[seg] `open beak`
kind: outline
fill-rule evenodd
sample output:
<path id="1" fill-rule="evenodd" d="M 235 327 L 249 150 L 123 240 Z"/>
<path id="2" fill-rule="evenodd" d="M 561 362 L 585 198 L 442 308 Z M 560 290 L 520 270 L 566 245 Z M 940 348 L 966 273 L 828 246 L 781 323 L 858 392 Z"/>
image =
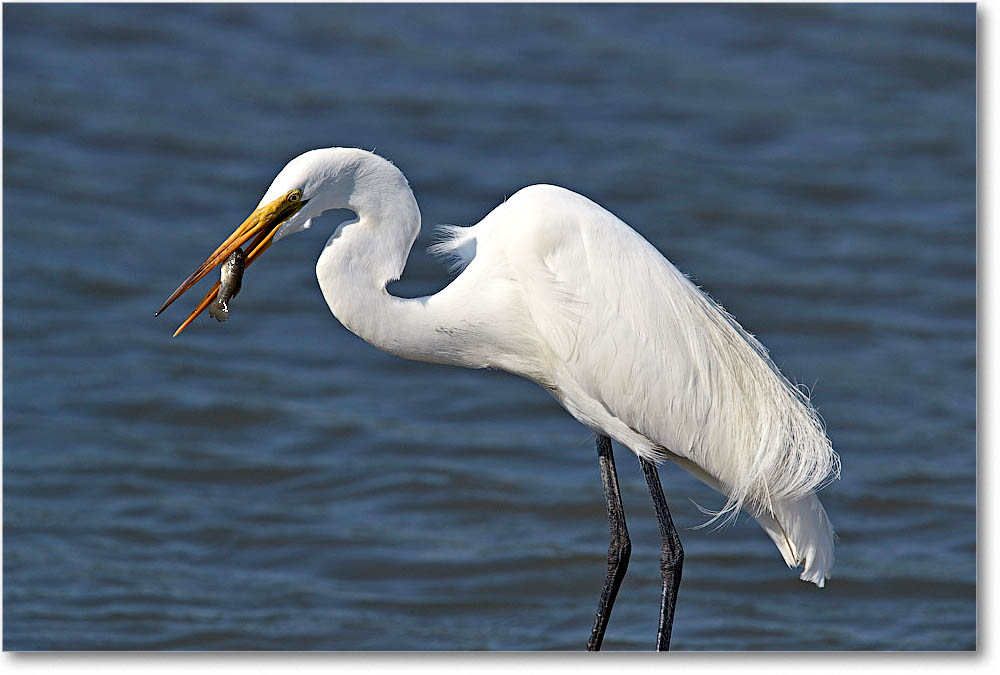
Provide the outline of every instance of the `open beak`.
<path id="1" fill-rule="evenodd" d="M 274 235 L 282 224 L 299 210 L 309 200 L 303 200 L 301 190 L 293 190 L 281 197 L 255 210 L 203 263 L 183 281 L 156 312 L 153 316 L 158 316 L 171 304 L 213 269 L 226 260 L 236 249 L 249 243 L 245 265 L 248 266 L 271 245 Z M 178 335 L 201 313 L 207 308 L 219 291 L 220 282 L 216 281 L 213 287 L 175 332 L 174 337 Z"/>

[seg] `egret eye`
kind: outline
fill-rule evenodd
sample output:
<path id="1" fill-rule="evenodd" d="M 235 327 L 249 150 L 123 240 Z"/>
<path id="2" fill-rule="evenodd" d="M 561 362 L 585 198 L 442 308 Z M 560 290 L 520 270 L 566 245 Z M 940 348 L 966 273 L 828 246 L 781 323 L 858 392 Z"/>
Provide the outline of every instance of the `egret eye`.
<path id="1" fill-rule="evenodd" d="M 288 196 L 288 201 L 293 203 L 299 201 L 301 197 L 301 192 L 297 191 L 292 191 Z"/>

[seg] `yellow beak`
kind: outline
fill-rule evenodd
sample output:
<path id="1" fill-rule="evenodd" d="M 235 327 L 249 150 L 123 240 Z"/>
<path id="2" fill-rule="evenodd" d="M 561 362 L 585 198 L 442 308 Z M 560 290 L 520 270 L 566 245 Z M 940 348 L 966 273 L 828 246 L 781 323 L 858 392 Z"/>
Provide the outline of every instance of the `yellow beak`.
<path id="1" fill-rule="evenodd" d="M 153 316 L 158 316 L 171 304 L 213 269 L 227 259 L 236 249 L 253 240 L 248 249 L 245 265 L 248 266 L 271 245 L 273 238 L 279 227 L 308 201 L 303 199 L 301 190 L 296 189 L 290 191 L 281 197 L 255 210 L 201 265 L 185 279 L 156 312 Z M 200 314 L 205 310 L 219 291 L 220 282 L 216 281 L 213 287 L 175 332 L 174 337 L 178 335 Z"/>

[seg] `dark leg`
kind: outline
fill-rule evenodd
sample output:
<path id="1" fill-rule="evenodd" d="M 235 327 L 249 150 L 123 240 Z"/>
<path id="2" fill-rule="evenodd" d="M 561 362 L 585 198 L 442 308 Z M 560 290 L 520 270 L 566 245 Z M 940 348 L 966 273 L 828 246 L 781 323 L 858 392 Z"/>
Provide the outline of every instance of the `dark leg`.
<path id="1" fill-rule="evenodd" d="M 658 651 L 668 651 L 678 590 L 680 586 L 684 554 L 679 536 L 674 526 L 661 486 L 654 462 L 639 458 L 650 491 L 659 524 L 662 542 L 661 555 L 661 574 L 662 580 L 660 621 L 656 646 Z"/>
<path id="2" fill-rule="evenodd" d="M 610 536 L 608 558 L 608 571 L 599 604 L 594 626 L 587 647 L 588 651 L 599 651 L 616 596 L 627 569 L 631 551 L 631 545 L 626 525 L 610 438 L 598 434 L 597 447 L 609 521 Z"/>

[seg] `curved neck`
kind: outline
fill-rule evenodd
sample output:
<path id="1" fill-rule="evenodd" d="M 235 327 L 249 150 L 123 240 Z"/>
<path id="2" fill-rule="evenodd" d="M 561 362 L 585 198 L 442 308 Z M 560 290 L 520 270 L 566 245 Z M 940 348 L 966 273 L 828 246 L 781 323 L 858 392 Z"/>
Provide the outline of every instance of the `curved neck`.
<path id="1" fill-rule="evenodd" d="M 362 153 L 338 170 L 325 203 L 318 205 L 318 209 L 346 208 L 355 212 L 358 218 L 341 224 L 330 238 L 317 263 L 317 277 L 325 299 L 335 317 L 348 329 L 377 348 L 404 358 L 458 365 L 469 365 L 467 357 L 455 353 L 454 339 L 447 332 L 446 292 L 410 300 L 389 295 L 385 285 L 401 277 L 410 250 L 420 231 L 420 212 L 412 192 L 403 174 L 389 162 L 370 153 Z"/>

